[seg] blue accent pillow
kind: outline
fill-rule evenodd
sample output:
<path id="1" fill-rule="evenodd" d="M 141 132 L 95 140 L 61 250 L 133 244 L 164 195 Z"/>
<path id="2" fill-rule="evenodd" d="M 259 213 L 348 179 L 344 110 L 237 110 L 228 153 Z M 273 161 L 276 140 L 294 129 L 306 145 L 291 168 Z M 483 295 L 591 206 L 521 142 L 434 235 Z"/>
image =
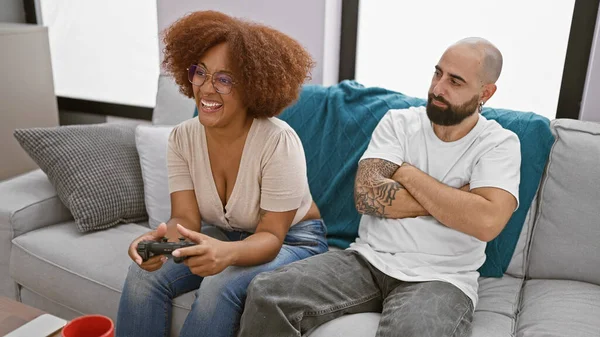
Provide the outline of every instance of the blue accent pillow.
<path id="1" fill-rule="evenodd" d="M 197 117 L 198 115 L 198 110 L 196 105 L 195 104 L 194 114 L 193 112 L 193 117 Z"/>
<path id="2" fill-rule="evenodd" d="M 368 145 L 372 133 L 379 121 L 389 109 L 402 109 L 426 104 L 426 100 L 376 87 L 367 88 L 354 81 L 344 81 L 334 86 L 307 85 L 303 88 L 297 102 L 283 111 L 279 117 L 296 130 L 303 144 L 307 160 L 307 171 L 311 193 L 320 210 L 328 229 L 328 241 L 330 245 L 345 248 L 357 238 L 360 216 L 354 207 L 353 190 L 358 161 Z M 527 213 L 538 187 L 554 139 L 550 131 L 548 119 L 530 112 L 521 112 L 503 109 L 484 108 L 483 114 L 486 118 L 495 120 L 505 128 L 515 132 L 521 141 L 522 164 L 521 168 L 520 205 L 499 236 L 487 244 L 485 264 L 479 269 L 482 277 L 501 277 L 509 265 Z"/>

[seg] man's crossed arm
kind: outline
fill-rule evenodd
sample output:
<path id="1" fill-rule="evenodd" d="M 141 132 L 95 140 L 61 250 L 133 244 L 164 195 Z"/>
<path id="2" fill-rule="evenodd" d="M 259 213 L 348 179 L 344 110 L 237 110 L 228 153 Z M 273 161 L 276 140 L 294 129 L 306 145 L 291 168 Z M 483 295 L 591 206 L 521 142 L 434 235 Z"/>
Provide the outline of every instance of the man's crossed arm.
<path id="1" fill-rule="evenodd" d="M 430 215 L 412 196 L 401 184 L 391 178 L 400 166 L 382 159 L 366 159 L 359 162 L 354 191 L 355 204 L 359 213 L 373 216 L 389 218 L 404 218 Z"/>
<path id="2" fill-rule="evenodd" d="M 355 185 L 355 204 L 359 213 L 388 218 L 401 218 L 430 215 L 446 226 L 475 237 L 483 241 L 490 241 L 500 233 L 510 218 L 516 206 L 516 200 L 510 193 L 498 188 L 479 188 L 469 191 L 468 185 L 458 189 L 445 185 L 417 168 L 407 164 L 400 166 L 382 159 L 364 159 L 359 164 Z"/>

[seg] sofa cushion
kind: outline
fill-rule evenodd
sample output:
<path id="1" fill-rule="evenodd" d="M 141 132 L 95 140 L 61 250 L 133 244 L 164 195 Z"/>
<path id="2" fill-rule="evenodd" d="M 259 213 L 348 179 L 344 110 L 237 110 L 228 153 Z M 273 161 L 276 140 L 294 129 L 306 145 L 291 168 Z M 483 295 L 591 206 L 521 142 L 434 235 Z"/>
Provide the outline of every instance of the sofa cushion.
<path id="1" fill-rule="evenodd" d="M 168 183 L 167 155 L 168 139 L 173 127 L 171 126 L 155 126 L 139 125 L 136 129 L 136 145 L 139 155 L 144 187 L 144 194 L 146 209 L 148 214 L 150 227 L 154 229 L 162 222 L 166 222 L 170 219 L 171 211 L 171 204 Z"/>
<path id="2" fill-rule="evenodd" d="M 38 169 L 7 180 L 0 181 L 0 230 L 5 230 L 10 232 L 10 240 L 16 237 L 33 230 L 60 222 L 72 220 L 72 215 L 60 200 L 54 188 L 45 173 Z"/>
<path id="3" fill-rule="evenodd" d="M 523 278 L 526 272 L 526 268 L 529 251 L 529 246 L 530 240 L 533 230 L 533 226 L 537 209 L 537 197 L 534 197 L 524 222 L 522 230 L 514 250 L 513 256 L 505 273 L 515 277 L 519 277 Z"/>
<path id="4" fill-rule="evenodd" d="M 171 76 L 160 74 L 158 82 L 158 88 L 155 107 L 153 111 L 152 120 L 152 124 L 157 125 L 176 125 L 188 119 L 192 118 L 195 106 L 194 100 L 187 97 L 182 94 Z"/>
<path id="5" fill-rule="evenodd" d="M 12 239 L 24 233 L 59 222 L 66 221 L 72 218 L 71 214 L 58 197 L 54 188 L 46 176 L 41 170 L 38 169 L 0 182 L 0 295 L 16 299 L 16 288 L 8 273 Z"/>
<path id="6" fill-rule="evenodd" d="M 14 239 L 10 260 L 10 275 L 19 284 L 44 297 L 52 299 L 62 305 L 79 312 L 105 314 L 115 319 L 120 295 L 131 262 L 126 250 L 134 238 L 149 230 L 146 224 L 124 224 L 101 231 L 90 233 L 79 233 L 71 221 L 26 233 Z M 176 298 L 174 307 L 184 310 L 183 318 L 188 312 L 194 297 L 192 292 Z"/>
<path id="7" fill-rule="evenodd" d="M 143 184 L 139 160 L 135 143 L 134 126 L 115 124 L 98 124 L 94 125 L 73 125 L 49 128 L 16 129 L 14 136 L 25 150 L 47 175 L 61 200 L 73 215 L 77 228 L 83 232 L 104 229 L 120 223 L 143 221 L 147 218 L 144 202 Z"/>
<path id="8" fill-rule="evenodd" d="M 597 245 L 600 240 L 599 202 L 600 195 L 600 124 L 573 120 L 554 120 L 552 124 L 552 130 L 556 137 L 542 184 L 540 188 L 539 208 L 532 238 L 528 275 L 532 278 L 578 280 L 600 285 L 600 268 L 597 267 L 600 260 L 600 250 Z"/>
<path id="9" fill-rule="evenodd" d="M 472 329 L 473 327 L 471 336 L 476 337 L 514 337 L 515 326 L 516 324 L 515 319 L 498 313 L 483 311 L 476 311 L 473 316 Z"/>
<path id="10" fill-rule="evenodd" d="M 516 324 L 516 319 L 523 282 L 523 278 L 517 278 L 506 275 L 501 278 L 485 278 L 483 277 L 479 279 L 479 289 L 478 293 L 479 299 L 473 318 L 473 329 L 472 336 L 491 337 L 514 337 L 514 333 Z"/>
<path id="11" fill-rule="evenodd" d="M 530 280 L 525 283 L 522 302 L 521 312 L 518 320 L 517 337 L 600 337 L 600 286 L 584 282 L 560 280 Z"/>
<path id="12" fill-rule="evenodd" d="M 375 337 L 381 315 L 378 313 L 362 313 L 356 314 L 346 315 L 323 324 L 307 333 L 306 337 Z M 515 320 L 504 315 L 492 312 L 482 311 L 476 311 L 473 316 L 472 329 L 472 337 L 514 337 L 513 333 L 515 324 Z"/>
<path id="13" fill-rule="evenodd" d="M 358 314 L 349 314 L 325 323 L 308 332 L 306 337 L 375 337 L 381 314 L 379 313 L 362 313 Z"/>
<path id="14" fill-rule="evenodd" d="M 503 315 L 513 319 L 516 319 L 519 304 L 519 300 L 523 282 L 523 278 L 517 278 L 506 275 L 501 278 L 487 278 L 483 277 L 479 279 L 479 292 L 478 290 L 479 300 L 476 308 L 476 312 L 491 312 Z"/>
<path id="15" fill-rule="evenodd" d="M 134 238 L 149 230 L 147 227 L 133 224 L 120 225 L 101 231 L 90 233 L 79 233 L 72 222 L 66 222 L 26 233 L 14 239 L 10 261 L 10 275 L 16 282 L 45 297 L 53 299 L 61 304 L 82 312 L 110 313 L 117 306 L 120 293 L 130 262 L 127 252 L 127 247 Z"/>
<path id="16" fill-rule="evenodd" d="M 64 319 L 67 320 L 71 320 L 77 317 L 84 315 L 84 313 L 80 312 L 64 306 L 51 299 L 41 296 L 25 287 L 21 286 L 19 288 L 19 300 L 25 304 L 41 310 L 45 312 Z"/>

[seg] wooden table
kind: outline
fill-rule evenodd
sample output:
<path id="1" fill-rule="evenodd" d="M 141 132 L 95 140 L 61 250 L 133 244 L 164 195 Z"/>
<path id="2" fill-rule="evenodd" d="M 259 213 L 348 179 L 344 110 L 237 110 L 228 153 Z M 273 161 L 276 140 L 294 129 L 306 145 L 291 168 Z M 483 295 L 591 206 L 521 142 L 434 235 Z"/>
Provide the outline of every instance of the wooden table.
<path id="1" fill-rule="evenodd" d="M 5 297 L 0 297 L 0 337 L 14 330 L 44 313 L 43 311 L 16 301 Z M 50 336 L 52 337 L 60 337 L 61 335 L 60 330 L 56 333 Z"/>

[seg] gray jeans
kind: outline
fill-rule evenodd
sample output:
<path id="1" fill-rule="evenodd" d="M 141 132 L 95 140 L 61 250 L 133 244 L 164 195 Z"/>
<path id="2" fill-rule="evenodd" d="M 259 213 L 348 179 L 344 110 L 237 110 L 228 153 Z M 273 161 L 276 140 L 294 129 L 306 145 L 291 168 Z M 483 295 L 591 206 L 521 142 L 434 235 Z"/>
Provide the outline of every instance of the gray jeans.
<path id="1" fill-rule="evenodd" d="M 287 265 L 274 271 L 259 274 L 250 284 L 239 333 L 239 337 L 292 337 L 301 336 L 314 327 L 346 314 L 366 312 L 382 312 L 376 337 L 400 336 L 404 337 L 417 336 L 421 337 L 470 336 L 473 311 L 472 301 L 460 290 L 447 282 L 404 282 L 385 275 L 369 263 L 356 251 L 347 250 L 326 253 Z"/>

